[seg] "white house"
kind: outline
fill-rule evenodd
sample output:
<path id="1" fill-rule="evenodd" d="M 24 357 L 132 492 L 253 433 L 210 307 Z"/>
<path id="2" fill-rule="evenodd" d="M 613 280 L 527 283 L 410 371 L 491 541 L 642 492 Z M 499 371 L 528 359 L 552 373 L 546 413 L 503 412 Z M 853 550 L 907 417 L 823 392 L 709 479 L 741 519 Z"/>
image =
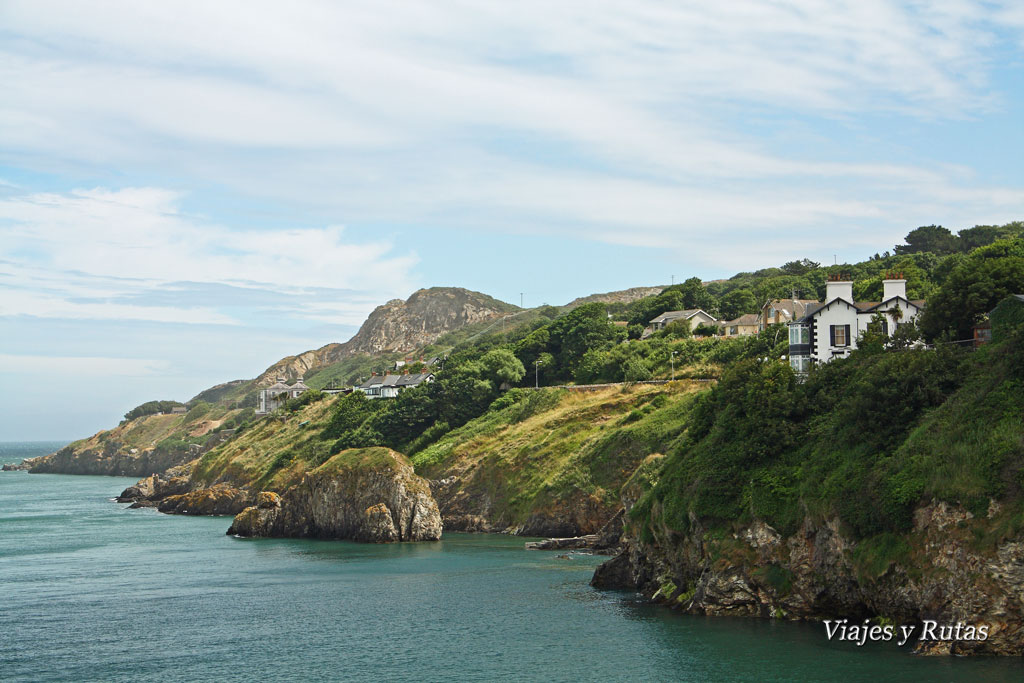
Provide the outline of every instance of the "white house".
<path id="1" fill-rule="evenodd" d="M 368 399 L 383 398 L 394 398 L 402 391 L 434 380 L 433 373 L 397 374 L 373 375 L 365 382 L 353 387 L 353 391 L 363 392 Z"/>
<path id="2" fill-rule="evenodd" d="M 276 383 L 259 391 L 258 398 L 257 414 L 265 414 L 273 411 L 282 406 L 288 399 L 298 397 L 310 388 L 304 384 L 302 376 L 298 378 L 292 386 L 285 384 L 286 378 L 282 376 L 277 378 Z"/>
<path id="3" fill-rule="evenodd" d="M 840 278 L 827 281 L 825 300 L 808 307 L 805 314 L 788 325 L 790 338 L 789 353 L 791 366 L 798 373 L 806 373 L 813 362 L 827 362 L 834 358 L 847 356 L 857 345 L 858 338 L 865 332 L 876 314 L 881 313 L 885 319 L 881 332 L 888 336 L 900 325 L 912 322 L 923 311 L 925 301 L 921 300 L 909 300 L 906 295 L 906 281 L 897 274 L 892 274 L 884 280 L 882 302 L 853 302 L 852 281 Z"/>

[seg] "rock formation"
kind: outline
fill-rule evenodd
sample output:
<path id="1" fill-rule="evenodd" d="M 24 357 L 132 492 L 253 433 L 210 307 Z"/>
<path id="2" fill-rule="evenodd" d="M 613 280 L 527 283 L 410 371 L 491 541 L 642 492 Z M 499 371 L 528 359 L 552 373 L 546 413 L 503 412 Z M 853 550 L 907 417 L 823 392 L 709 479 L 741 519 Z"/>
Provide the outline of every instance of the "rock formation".
<path id="1" fill-rule="evenodd" d="M 725 536 L 707 533 L 694 518 L 688 535 L 660 536 L 655 540 L 628 539 L 622 553 L 598 567 L 591 584 L 598 588 L 635 589 L 654 600 L 694 614 L 750 616 L 814 620 L 848 618 L 853 622 L 878 615 L 900 624 L 921 624 L 928 619 L 940 624 L 989 626 L 986 640 L 916 641 L 916 651 L 931 654 L 1024 654 L 1024 542 L 1004 541 L 983 551 L 970 529 L 971 512 L 942 502 L 919 507 L 915 513 L 913 530 L 904 539 L 913 558 L 908 566 L 884 559 L 878 564 L 865 563 L 856 543 L 845 536 L 837 519 L 818 521 L 807 518 L 796 533 L 786 538 L 760 520 Z"/>
<path id="2" fill-rule="evenodd" d="M 435 341 L 446 333 L 474 323 L 496 318 L 502 314 L 516 310 L 514 306 L 499 301 L 481 293 L 454 287 L 437 287 L 415 291 L 407 300 L 396 299 L 379 306 L 371 313 L 355 335 L 346 343 L 335 343 L 282 359 L 262 373 L 256 380 L 257 387 L 272 384 L 278 376 L 297 377 L 355 354 L 409 353 Z"/>
<path id="3" fill-rule="evenodd" d="M 300 482 L 281 494 L 264 492 L 257 495 L 256 505 L 247 508 L 237 515 L 228 533 L 241 536 L 294 537 L 347 539 L 366 542 L 385 542 L 439 540 L 442 530 L 441 517 L 426 481 L 414 474 L 411 464 L 405 456 L 385 448 L 366 448 L 341 452 L 319 467 L 307 473 Z"/>

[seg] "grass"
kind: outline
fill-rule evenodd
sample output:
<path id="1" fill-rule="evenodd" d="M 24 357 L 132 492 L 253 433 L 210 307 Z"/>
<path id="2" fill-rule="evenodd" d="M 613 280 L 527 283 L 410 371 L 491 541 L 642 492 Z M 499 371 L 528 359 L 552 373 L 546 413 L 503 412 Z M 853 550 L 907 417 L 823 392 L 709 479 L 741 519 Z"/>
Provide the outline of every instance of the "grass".
<path id="1" fill-rule="evenodd" d="M 473 420 L 412 457 L 418 472 L 430 478 L 456 475 L 467 494 L 490 498 L 496 516 L 518 524 L 532 515 L 575 503 L 590 502 L 608 507 L 618 504 L 620 488 L 648 456 L 661 451 L 674 442 L 685 429 L 687 407 L 693 394 L 703 386 L 682 382 L 670 385 L 604 389 L 592 392 L 572 392 L 564 390 L 529 391 L 521 401 Z M 640 405 L 641 416 L 622 423 Z"/>

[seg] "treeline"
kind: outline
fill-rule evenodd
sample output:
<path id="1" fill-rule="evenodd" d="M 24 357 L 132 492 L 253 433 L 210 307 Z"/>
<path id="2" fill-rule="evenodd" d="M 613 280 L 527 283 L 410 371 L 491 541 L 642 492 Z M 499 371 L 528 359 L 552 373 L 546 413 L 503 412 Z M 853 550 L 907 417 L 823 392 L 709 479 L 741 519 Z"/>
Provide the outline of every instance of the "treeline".
<path id="1" fill-rule="evenodd" d="M 888 272 L 901 272 L 907 281 L 907 292 L 910 299 L 928 299 L 942 287 L 954 272 L 970 259 L 974 250 L 999 243 L 1004 245 L 1018 243 L 1024 236 L 1024 222 L 1019 221 L 1000 226 L 977 226 L 954 233 L 940 226 L 923 226 L 908 233 L 904 244 L 862 262 L 824 266 L 808 259 L 793 260 L 782 265 L 751 272 L 741 272 L 726 280 L 710 282 L 704 285 L 699 278 L 691 278 L 660 293 L 632 303 L 611 305 L 608 310 L 616 320 L 627 321 L 630 326 L 630 336 L 639 336 L 639 330 L 655 317 L 667 311 L 700 308 L 726 321 L 747 313 L 756 313 L 768 299 L 822 299 L 829 275 L 844 274 L 854 281 L 854 298 L 858 301 L 879 301 L 882 295 L 882 281 Z M 974 274 L 961 269 L 958 278 L 969 280 Z M 928 329 L 934 336 L 947 321 Z M 995 271 L 1003 267 L 993 264 Z"/>

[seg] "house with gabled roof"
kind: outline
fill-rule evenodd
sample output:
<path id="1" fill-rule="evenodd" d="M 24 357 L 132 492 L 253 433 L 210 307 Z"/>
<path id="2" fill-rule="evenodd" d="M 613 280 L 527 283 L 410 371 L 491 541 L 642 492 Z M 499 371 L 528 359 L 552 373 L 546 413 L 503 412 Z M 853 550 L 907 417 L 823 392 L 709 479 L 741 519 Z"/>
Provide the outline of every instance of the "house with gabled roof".
<path id="1" fill-rule="evenodd" d="M 789 349 L 790 364 L 797 373 L 806 373 L 813 362 L 826 362 L 838 357 L 845 357 L 857 347 L 857 342 L 877 314 L 881 314 L 883 321 L 880 332 L 890 337 L 898 326 L 913 322 L 924 309 L 924 300 L 908 300 L 906 293 L 906 281 L 899 273 L 890 273 L 883 282 L 883 294 L 881 302 L 854 302 L 853 297 L 853 281 L 838 275 L 827 282 L 825 300 L 808 307 L 803 316 L 788 324 L 790 340 Z"/>
<path id="2" fill-rule="evenodd" d="M 732 337 L 758 334 L 759 329 L 759 314 L 744 314 L 732 320 L 720 322 L 721 335 L 725 337 Z"/>
<path id="3" fill-rule="evenodd" d="M 665 312 L 651 320 L 649 324 L 652 331 L 657 331 L 663 329 L 670 323 L 680 320 L 685 320 L 689 321 L 692 329 L 696 328 L 699 324 L 704 324 L 709 326 L 717 324 L 717 319 L 713 316 L 700 309 L 688 309 L 686 310 Z"/>
<path id="4" fill-rule="evenodd" d="M 297 378 L 296 382 L 290 386 L 286 384 L 286 377 L 280 376 L 274 384 L 260 391 L 258 395 L 258 402 L 256 414 L 264 414 L 272 412 L 283 405 L 289 398 L 296 398 L 310 389 L 305 385 L 302 377 Z"/>
<path id="5" fill-rule="evenodd" d="M 427 372 L 422 373 L 415 373 L 376 375 L 375 372 L 367 381 L 353 387 L 353 391 L 358 391 L 364 393 L 368 399 L 385 398 L 395 398 L 401 391 L 434 381 L 434 374 Z"/>

